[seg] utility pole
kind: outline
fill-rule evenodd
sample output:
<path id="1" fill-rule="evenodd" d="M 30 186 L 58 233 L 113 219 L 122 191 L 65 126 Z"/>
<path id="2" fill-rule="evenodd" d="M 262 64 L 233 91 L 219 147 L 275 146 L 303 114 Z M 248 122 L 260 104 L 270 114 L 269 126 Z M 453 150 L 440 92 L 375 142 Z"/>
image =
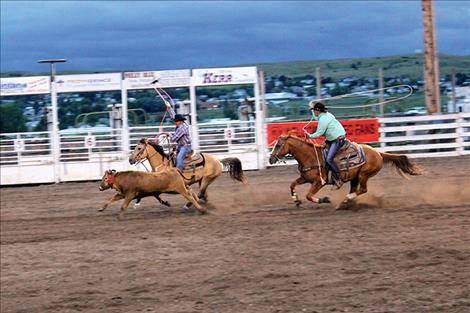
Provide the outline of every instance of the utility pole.
<path id="1" fill-rule="evenodd" d="M 317 99 L 321 99 L 321 80 L 320 67 L 316 67 L 316 97 Z"/>
<path id="2" fill-rule="evenodd" d="M 433 0 L 422 0 L 423 21 L 424 37 L 424 56 L 425 60 L 424 65 L 425 70 L 424 73 L 426 85 L 426 102 L 428 113 L 441 113 L 440 102 L 439 75 L 439 63 L 438 59 L 435 26 L 435 17 L 434 13 Z"/>
<path id="3" fill-rule="evenodd" d="M 384 86 L 383 69 L 381 66 L 379 69 L 379 78 L 378 82 L 379 94 L 379 103 L 380 103 L 379 107 L 379 111 L 380 117 L 384 117 L 384 108 L 383 104 L 384 100 Z"/>
<path id="4" fill-rule="evenodd" d="M 456 96 L 456 73 L 455 68 L 452 68 L 452 78 L 451 76 L 452 82 L 452 96 L 453 112 L 456 113 L 458 112 Z"/>

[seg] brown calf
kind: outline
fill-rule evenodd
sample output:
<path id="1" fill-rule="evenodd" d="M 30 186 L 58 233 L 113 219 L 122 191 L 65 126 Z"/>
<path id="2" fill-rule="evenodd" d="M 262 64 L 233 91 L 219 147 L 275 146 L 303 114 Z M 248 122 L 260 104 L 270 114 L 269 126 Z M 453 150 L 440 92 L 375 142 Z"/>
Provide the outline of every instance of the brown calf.
<path id="1" fill-rule="evenodd" d="M 193 204 L 199 212 L 203 213 L 207 212 L 199 205 L 197 196 L 186 186 L 182 177 L 175 168 L 167 168 L 169 169 L 159 172 L 126 171 L 118 172 L 114 170 L 107 170 L 102 178 L 101 183 L 99 187 L 100 191 L 112 188 L 117 191 L 113 196 L 99 211 L 105 210 L 109 204 L 124 198 L 124 203 L 122 204 L 118 219 L 121 220 L 130 203 L 134 199 L 138 199 L 149 196 L 153 196 L 157 197 L 162 193 L 179 193 Z"/>

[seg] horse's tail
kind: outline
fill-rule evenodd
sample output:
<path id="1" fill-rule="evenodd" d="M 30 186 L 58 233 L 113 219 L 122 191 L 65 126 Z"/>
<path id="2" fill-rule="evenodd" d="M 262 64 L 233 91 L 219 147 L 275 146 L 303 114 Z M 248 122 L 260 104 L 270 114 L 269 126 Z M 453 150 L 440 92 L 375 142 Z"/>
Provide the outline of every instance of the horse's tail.
<path id="1" fill-rule="evenodd" d="M 247 179 L 244 174 L 241 161 L 237 158 L 233 157 L 231 157 L 220 160 L 224 168 L 227 169 L 232 179 L 239 181 L 243 183 L 247 183 Z"/>
<path id="2" fill-rule="evenodd" d="M 423 174 L 423 169 L 417 165 L 411 162 L 409 158 L 405 155 L 394 154 L 381 152 L 380 153 L 384 161 L 384 163 L 392 163 L 397 169 L 401 176 L 406 177 L 403 173 L 409 174 L 410 175 L 415 176 Z"/>

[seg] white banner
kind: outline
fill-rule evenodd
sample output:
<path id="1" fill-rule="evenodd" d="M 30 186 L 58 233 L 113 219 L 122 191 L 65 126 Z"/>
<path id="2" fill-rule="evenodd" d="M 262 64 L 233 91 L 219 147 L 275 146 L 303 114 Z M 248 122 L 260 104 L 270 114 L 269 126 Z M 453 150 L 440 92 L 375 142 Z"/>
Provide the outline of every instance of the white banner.
<path id="1" fill-rule="evenodd" d="M 18 95 L 41 94 L 45 94 L 50 93 L 50 76 L 37 76 L 35 77 L 18 77 L 4 78 L 0 78 L 0 85 L 1 83 L 0 94 L 2 96 Z"/>
<path id="2" fill-rule="evenodd" d="M 144 89 L 153 88 L 151 82 L 158 80 L 156 86 L 164 88 L 179 87 L 185 87 L 189 86 L 190 78 L 190 70 L 177 70 L 155 71 L 133 72 L 124 72 L 124 78 L 127 83 L 127 89 Z"/>
<path id="3" fill-rule="evenodd" d="M 239 84 L 252 84 L 256 82 L 257 76 L 257 72 L 256 67 L 237 67 L 233 68 L 220 68 L 198 69 L 194 69 L 192 73 L 192 83 L 196 86 L 216 85 Z"/>
<path id="4" fill-rule="evenodd" d="M 85 92 L 98 91 L 121 90 L 121 73 L 103 73 L 101 74 L 90 74 L 68 75 L 60 75 L 56 76 L 57 92 Z"/>

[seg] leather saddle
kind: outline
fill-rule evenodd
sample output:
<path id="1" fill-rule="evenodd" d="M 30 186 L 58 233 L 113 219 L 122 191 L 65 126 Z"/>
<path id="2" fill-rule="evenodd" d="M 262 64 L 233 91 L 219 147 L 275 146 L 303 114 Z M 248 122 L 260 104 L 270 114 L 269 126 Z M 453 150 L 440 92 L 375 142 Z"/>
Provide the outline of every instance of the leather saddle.
<path id="1" fill-rule="evenodd" d="M 337 165 L 340 172 L 345 171 L 349 172 L 349 170 L 363 165 L 366 161 L 365 155 L 362 146 L 354 142 L 348 141 L 350 140 L 345 140 L 345 141 L 335 157 L 334 161 Z M 324 159 L 326 160 L 329 151 L 329 147 L 322 150 Z"/>
<path id="2" fill-rule="evenodd" d="M 203 154 L 201 153 L 196 152 L 192 149 L 191 152 L 187 154 L 184 160 L 184 166 L 183 173 L 191 172 L 193 173 L 197 170 L 204 167 L 205 163 L 205 158 Z M 175 166 L 176 166 L 176 158 L 177 154 L 173 153 L 172 161 Z"/>

